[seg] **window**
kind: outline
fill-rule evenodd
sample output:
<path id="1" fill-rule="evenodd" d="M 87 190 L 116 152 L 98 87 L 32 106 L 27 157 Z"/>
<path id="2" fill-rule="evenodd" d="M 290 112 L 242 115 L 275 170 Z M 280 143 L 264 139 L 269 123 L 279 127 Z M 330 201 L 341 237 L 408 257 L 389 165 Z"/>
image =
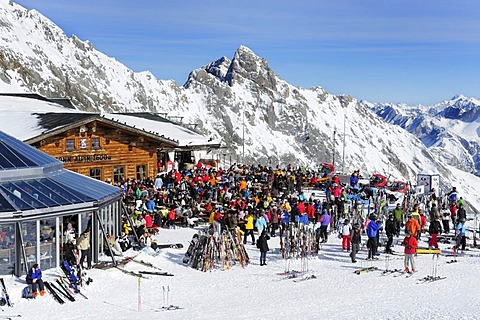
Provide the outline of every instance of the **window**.
<path id="1" fill-rule="evenodd" d="M 124 167 L 114 167 L 114 181 L 115 183 L 119 182 L 124 181 Z"/>
<path id="2" fill-rule="evenodd" d="M 101 180 L 101 168 L 94 168 L 90 169 L 90 177 L 98 180 Z"/>
<path id="3" fill-rule="evenodd" d="M 73 139 L 66 139 L 66 150 L 68 151 L 75 150 L 75 140 Z"/>
<path id="4" fill-rule="evenodd" d="M 80 138 L 80 149 L 83 150 L 87 149 L 87 139 L 85 138 Z"/>
<path id="5" fill-rule="evenodd" d="M 100 149 L 100 138 L 92 138 L 91 141 L 91 148 L 95 150 L 98 149 Z"/>
<path id="6" fill-rule="evenodd" d="M 147 175 L 147 165 L 138 165 L 136 171 L 136 177 L 139 181 L 140 180 L 146 179 Z"/>

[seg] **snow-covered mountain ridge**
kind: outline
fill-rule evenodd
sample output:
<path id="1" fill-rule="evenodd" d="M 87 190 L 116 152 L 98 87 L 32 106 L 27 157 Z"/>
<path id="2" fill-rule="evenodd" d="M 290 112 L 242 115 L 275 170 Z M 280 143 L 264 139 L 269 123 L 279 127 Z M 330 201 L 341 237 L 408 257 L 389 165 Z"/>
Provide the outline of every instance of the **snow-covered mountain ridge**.
<path id="1" fill-rule="evenodd" d="M 362 101 L 361 104 L 372 110 L 386 121 L 401 127 L 418 137 L 433 154 L 441 161 L 469 172 L 480 173 L 480 101 L 474 98 L 469 98 L 462 95 L 457 95 L 451 99 L 431 106 L 408 106 L 404 104 L 374 104 Z"/>
<path id="2" fill-rule="evenodd" d="M 68 97 L 80 110 L 104 112 L 131 112 L 146 111 L 183 117 L 185 123 L 193 123 L 206 135 L 221 139 L 225 148 L 219 152 L 233 161 L 262 163 L 267 165 L 288 164 L 312 166 L 321 162 L 334 162 L 339 171 L 349 172 L 358 168 L 366 174 L 377 172 L 413 180 L 418 172 L 440 172 L 449 186 L 455 178 L 449 165 L 465 169 L 470 168 L 460 161 L 445 161 L 445 155 L 461 153 L 464 147 L 462 143 L 437 146 L 416 133 L 412 134 L 395 123 L 374 113 L 376 106 L 360 102 L 347 95 L 333 95 L 318 87 L 307 89 L 294 86 L 279 77 L 268 65 L 267 61 L 245 46 L 239 46 L 232 59 L 223 57 L 192 71 L 182 87 L 172 80 L 159 80 L 148 71 L 136 73 L 118 61 L 96 50 L 91 42 L 79 40 L 75 35 L 68 37 L 58 26 L 35 10 L 28 10 L 8 0 L 0 0 L 0 92 L 35 92 L 48 97 Z M 430 108 L 419 108 L 418 117 L 408 120 L 415 123 L 430 115 Z M 453 111 L 438 104 L 437 109 L 445 114 L 438 121 L 449 121 Z M 407 116 L 415 112 L 405 107 L 403 111 Z M 447 124 L 443 133 L 447 136 L 450 128 Z"/>

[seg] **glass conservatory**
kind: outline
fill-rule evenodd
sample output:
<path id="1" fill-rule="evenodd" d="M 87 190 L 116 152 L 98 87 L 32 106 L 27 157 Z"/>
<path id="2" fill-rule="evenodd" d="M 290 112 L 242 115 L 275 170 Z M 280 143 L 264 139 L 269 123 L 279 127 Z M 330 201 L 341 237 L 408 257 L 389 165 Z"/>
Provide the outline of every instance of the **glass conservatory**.
<path id="1" fill-rule="evenodd" d="M 121 190 L 108 184 L 64 169 L 60 161 L 0 131 L 0 274 L 13 274 L 20 276 L 34 263 L 38 263 L 44 269 L 59 266 L 63 258 L 62 246 L 67 225 L 75 230 L 75 236 L 88 229 L 91 231 L 92 260 L 96 262 L 103 249 L 107 234 L 118 235 L 121 221 Z"/>

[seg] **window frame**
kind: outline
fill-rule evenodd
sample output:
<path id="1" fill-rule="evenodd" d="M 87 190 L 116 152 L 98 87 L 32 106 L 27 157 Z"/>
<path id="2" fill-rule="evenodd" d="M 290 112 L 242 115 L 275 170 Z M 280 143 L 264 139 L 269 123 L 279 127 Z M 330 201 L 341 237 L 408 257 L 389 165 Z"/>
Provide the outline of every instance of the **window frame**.
<path id="1" fill-rule="evenodd" d="M 76 150 L 76 143 L 75 138 L 66 138 L 65 141 L 65 150 L 68 151 L 72 151 Z M 69 147 L 69 142 L 72 142 L 73 143 L 73 147 Z"/>

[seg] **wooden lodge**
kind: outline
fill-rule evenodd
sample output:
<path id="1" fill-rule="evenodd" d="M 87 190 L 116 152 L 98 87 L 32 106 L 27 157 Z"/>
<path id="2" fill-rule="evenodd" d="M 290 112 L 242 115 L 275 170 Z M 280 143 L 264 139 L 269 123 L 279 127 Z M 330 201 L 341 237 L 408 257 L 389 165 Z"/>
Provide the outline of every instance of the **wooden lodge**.
<path id="1" fill-rule="evenodd" d="M 166 158 L 162 150 L 171 150 L 178 146 L 178 141 L 116 121 L 108 119 L 97 114 L 75 113 L 47 113 L 38 115 L 42 127 L 51 129 L 40 135 L 24 141 L 29 144 L 61 161 L 65 168 L 99 180 L 117 182 L 127 178 L 143 179 L 147 177 L 154 177 L 160 169 L 159 162 L 164 166 L 164 161 L 159 161 Z"/>

